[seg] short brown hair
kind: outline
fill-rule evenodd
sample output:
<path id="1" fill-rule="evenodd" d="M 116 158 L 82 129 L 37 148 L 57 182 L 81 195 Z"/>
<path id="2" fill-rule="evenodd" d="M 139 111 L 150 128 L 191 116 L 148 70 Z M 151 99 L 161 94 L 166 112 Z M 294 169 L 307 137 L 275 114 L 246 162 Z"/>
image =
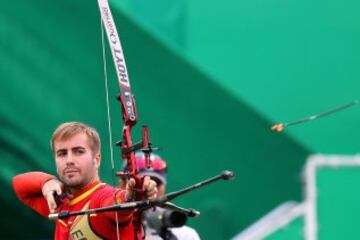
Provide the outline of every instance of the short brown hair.
<path id="1" fill-rule="evenodd" d="M 60 140 L 66 140 L 72 137 L 77 134 L 81 133 L 85 133 L 88 137 L 91 149 L 92 150 L 94 154 L 99 153 L 100 151 L 101 144 L 99 135 L 97 131 L 92 127 L 86 124 L 79 122 L 65 122 L 67 123 L 60 124 L 55 130 L 52 136 L 50 144 L 51 146 L 52 151 L 54 152 L 54 145 L 55 141 Z"/>

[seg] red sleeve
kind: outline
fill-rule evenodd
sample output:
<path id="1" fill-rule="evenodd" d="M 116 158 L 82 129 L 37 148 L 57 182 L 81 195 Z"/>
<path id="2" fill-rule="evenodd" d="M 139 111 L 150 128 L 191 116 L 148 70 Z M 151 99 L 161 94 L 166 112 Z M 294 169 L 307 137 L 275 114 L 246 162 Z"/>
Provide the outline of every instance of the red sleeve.
<path id="1" fill-rule="evenodd" d="M 52 179 L 56 178 L 55 176 L 42 172 L 30 172 L 28 173 L 20 174 L 14 177 L 12 182 L 13 184 L 13 188 L 18 198 L 26 205 L 30 207 L 37 212 L 46 218 L 48 216 L 49 212 L 48 206 L 46 201 L 42 194 L 42 187 L 44 183 Z"/>
<path id="2" fill-rule="evenodd" d="M 108 186 L 103 189 L 99 195 L 100 196 L 99 200 L 99 206 L 97 207 L 103 207 L 112 206 L 119 203 L 124 203 L 125 201 L 126 190 L 116 189 L 112 187 Z M 133 210 L 123 210 L 117 212 L 118 214 L 118 222 L 121 223 L 127 223 L 132 218 Z M 113 213 L 115 212 L 105 212 L 101 214 L 103 214 L 111 221 L 116 221 L 116 214 Z"/>

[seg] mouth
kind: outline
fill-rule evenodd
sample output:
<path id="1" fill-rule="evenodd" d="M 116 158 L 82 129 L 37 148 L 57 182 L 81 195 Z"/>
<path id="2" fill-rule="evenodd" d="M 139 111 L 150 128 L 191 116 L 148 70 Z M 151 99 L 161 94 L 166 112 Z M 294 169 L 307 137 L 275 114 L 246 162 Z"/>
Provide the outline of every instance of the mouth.
<path id="1" fill-rule="evenodd" d="M 77 169 L 72 168 L 70 169 L 66 169 L 64 170 L 64 174 L 70 175 L 71 174 L 79 173 L 80 171 Z"/>

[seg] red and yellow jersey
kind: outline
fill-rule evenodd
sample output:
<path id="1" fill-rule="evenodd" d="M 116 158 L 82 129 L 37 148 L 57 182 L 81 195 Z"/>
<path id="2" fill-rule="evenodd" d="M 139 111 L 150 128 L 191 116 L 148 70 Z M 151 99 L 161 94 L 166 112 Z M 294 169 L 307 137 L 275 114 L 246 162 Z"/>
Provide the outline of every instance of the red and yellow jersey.
<path id="1" fill-rule="evenodd" d="M 119 234 L 121 240 L 134 240 L 134 233 L 132 221 L 132 211 L 121 211 L 119 212 L 109 212 L 99 213 L 92 215 L 85 215 L 73 216 L 68 219 L 56 220 L 55 236 L 54 240 L 96 240 L 101 239 L 114 240 L 118 239 L 116 234 Z M 75 195 L 70 199 L 64 199 L 57 210 L 59 211 L 75 211 L 102 207 L 114 205 L 117 202 L 124 202 L 125 196 L 125 191 L 117 189 L 105 183 L 101 183 L 97 181 L 89 185 Z M 32 172 L 18 175 L 13 178 L 13 187 L 19 199 L 25 204 L 43 216 L 47 218 L 49 213 L 48 205 L 42 194 L 42 187 L 44 183 L 56 177 L 42 172 Z M 118 228 L 116 225 L 118 222 Z"/>

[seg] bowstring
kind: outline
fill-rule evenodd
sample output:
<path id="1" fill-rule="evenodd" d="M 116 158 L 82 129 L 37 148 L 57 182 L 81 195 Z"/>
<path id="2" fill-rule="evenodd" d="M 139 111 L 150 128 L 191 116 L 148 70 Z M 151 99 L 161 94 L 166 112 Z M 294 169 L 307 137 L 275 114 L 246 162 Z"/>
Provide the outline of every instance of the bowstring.
<path id="1" fill-rule="evenodd" d="M 113 152 L 114 148 L 113 147 L 112 126 L 110 114 L 110 108 L 109 93 L 108 82 L 107 67 L 106 54 L 106 50 L 104 32 L 104 27 L 102 19 L 100 17 L 101 25 L 101 33 L 102 47 L 103 67 L 105 83 L 106 106 L 107 112 L 108 132 L 109 139 L 110 157 L 111 166 L 112 174 L 112 182 L 113 186 L 116 186 L 115 173 L 115 166 Z M 116 225 L 116 231 L 117 239 L 120 240 L 119 227 L 118 215 L 116 211 L 115 213 Z"/>

